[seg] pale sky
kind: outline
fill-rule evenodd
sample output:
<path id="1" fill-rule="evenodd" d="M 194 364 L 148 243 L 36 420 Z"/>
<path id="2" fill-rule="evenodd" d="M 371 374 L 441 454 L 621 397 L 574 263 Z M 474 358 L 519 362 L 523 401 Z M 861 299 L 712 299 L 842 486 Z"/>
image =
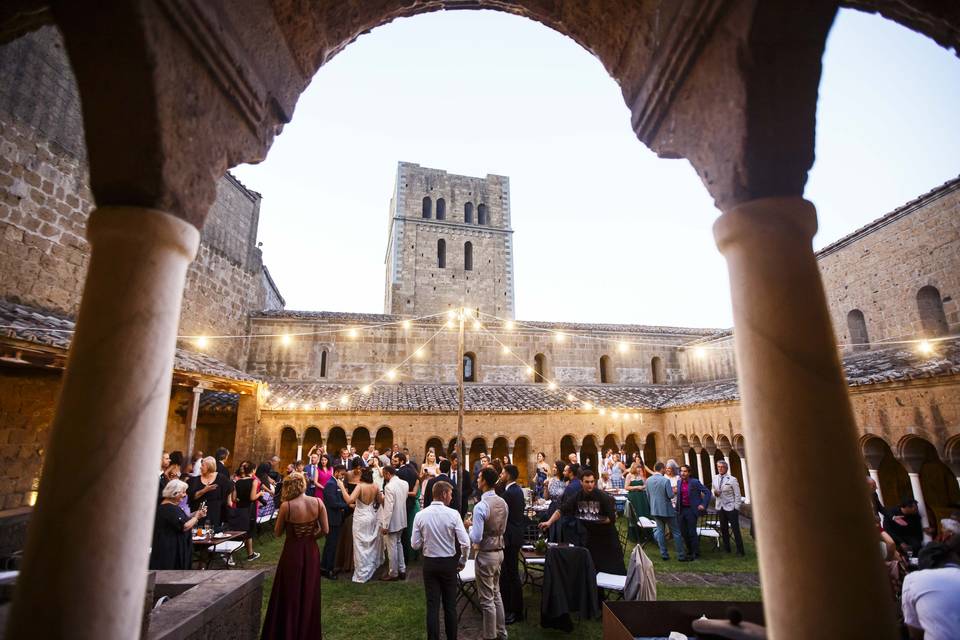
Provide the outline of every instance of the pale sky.
<path id="1" fill-rule="evenodd" d="M 468 175 L 503 174 L 511 178 L 517 317 L 521 319 L 726 327 L 732 324 L 725 264 L 714 244 L 710 227 L 719 212 L 687 161 L 659 159 L 636 139 L 619 89 L 597 60 L 571 40 L 530 20 L 494 12 L 457 11 L 436 13 L 396 21 L 358 39 L 319 71 L 265 162 L 233 170 L 247 186 L 263 194 L 259 234 L 266 262 L 290 309 L 382 312 L 389 201 L 399 160 Z M 960 60 L 928 39 L 875 16 L 843 10 L 828 40 L 818 112 L 817 158 L 805 193 L 820 212 L 819 248 L 959 174 L 957 150 L 960 146 Z"/>

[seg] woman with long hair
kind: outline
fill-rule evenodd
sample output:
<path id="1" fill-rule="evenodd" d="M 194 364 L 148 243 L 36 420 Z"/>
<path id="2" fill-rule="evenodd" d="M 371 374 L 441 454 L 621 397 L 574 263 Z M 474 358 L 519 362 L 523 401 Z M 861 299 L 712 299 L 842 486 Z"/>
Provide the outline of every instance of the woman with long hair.
<path id="1" fill-rule="evenodd" d="M 646 492 L 645 481 L 648 476 L 644 467 L 640 462 L 633 462 L 625 478 L 625 488 L 627 492 L 627 499 L 633 512 L 633 517 L 628 519 L 628 539 L 638 543 L 640 539 L 640 532 L 637 522 L 638 518 L 642 517 L 651 518 L 649 499 Z"/>
<path id="2" fill-rule="evenodd" d="M 259 558 L 260 554 L 255 552 L 253 546 L 253 538 L 256 533 L 257 511 L 259 504 L 259 499 L 266 493 L 262 489 L 261 481 L 253 475 L 253 464 L 249 461 L 243 461 L 237 471 L 237 478 L 234 484 L 234 502 L 236 506 L 234 519 L 233 521 L 239 530 L 247 531 L 245 542 L 249 562 Z"/>
<path id="3" fill-rule="evenodd" d="M 261 640 L 314 640 L 321 635 L 321 617 L 320 584 L 321 580 L 320 553 L 316 540 L 329 532 L 326 510 L 320 499 L 306 496 L 306 480 L 302 473 L 293 472 L 283 480 L 282 499 L 274 533 L 278 537 L 285 535 L 284 545 L 277 566 L 270 598 L 261 634 Z"/>
<path id="4" fill-rule="evenodd" d="M 316 474 L 317 497 L 322 499 L 323 489 L 329 480 L 333 475 L 333 463 L 328 453 L 322 453 L 321 452 Z"/>
<path id="5" fill-rule="evenodd" d="M 538 498 L 544 496 L 545 484 L 548 478 L 550 471 L 550 466 L 546 461 L 545 453 L 541 451 L 536 454 L 536 461 L 534 482 L 535 488 L 535 494 Z"/>
<path id="6" fill-rule="evenodd" d="M 353 542 L 353 582 L 363 583 L 369 581 L 382 563 L 384 553 L 376 508 L 380 503 L 380 492 L 373 481 L 373 471 L 370 467 L 360 470 L 359 482 L 349 494 L 343 481 L 338 481 L 338 485 L 346 502 L 354 508 L 352 528 Z"/>

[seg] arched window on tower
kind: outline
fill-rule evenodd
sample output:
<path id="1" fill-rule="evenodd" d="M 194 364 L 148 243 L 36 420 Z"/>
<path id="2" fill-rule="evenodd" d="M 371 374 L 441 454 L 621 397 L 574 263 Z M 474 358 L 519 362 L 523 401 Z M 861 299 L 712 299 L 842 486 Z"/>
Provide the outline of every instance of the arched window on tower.
<path id="1" fill-rule="evenodd" d="M 327 361 L 327 350 L 323 350 L 321 354 L 320 367 L 320 377 L 326 377 Z"/>
<path id="2" fill-rule="evenodd" d="M 465 223 L 469 224 L 473 224 L 473 212 L 474 208 L 472 202 L 466 202 L 464 206 L 464 219 Z"/>
<path id="3" fill-rule="evenodd" d="M 464 269 L 467 271 L 471 271 L 473 268 L 473 249 L 471 241 L 467 241 L 464 246 Z"/>
<path id="4" fill-rule="evenodd" d="M 850 342 L 854 351 L 862 351 L 869 350 L 869 339 L 864 314 L 858 309 L 852 309 L 847 316 L 847 322 Z"/>
<path id="5" fill-rule="evenodd" d="M 464 354 L 463 361 L 463 382 L 475 382 L 476 374 L 476 355 L 472 352 L 468 352 Z"/>
<path id="6" fill-rule="evenodd" d="M 949 329 L 944 310 L 942 298 L 939 290 L 935 287 L 928 285 L 921 288 L 917 294 L 917 302 L 923 336 L 936 337 L 946 335 Z"/>
<path id="7" fill-rule="evenodd" d="M 487 225 L 487 209 L 485 204 L 479 204 L 477 208 L 477 215 L 478 219 L 477 221 L 479 225 Z"/>
<path id="8" fill-rule="evenodd" d="M 422 206 L 422 216 L 424 219 L 428 219 L 432 217 L 432 202 L 430 196 L 423 197 Z"/>
<path id="9" fill-rule="evenodd" d="M 436 220 L 445 220 L 445 201 L 443 198 L 439 198 L 436 203 Z"/>
<path id="10" fill-rule="evenodd" d="M 446 260 L 446 247 L 444 239 L 439 239 L 437 245 L 437 263 L 439 268 L 445 268 Z"/>
<path id="11" fill-rule="evenodd" d="M 613 378 L 610 357 L 604 354 L 600 359 L 600 383 L 609 383 L 613 382 Z"/>
<path id="12" fill-rule="evenodd" d="M 535 355 L 534 362 L 534 383 L 541 383 L 546 382 L 545 372 L 546 374 L 546 358 L 544 354 L 540 353 Z"/>
<path id="13" fill-rule="evenodd" d="M 663 362 L 659 356 L 654 356 L 651 361 L 651 370 L 652 382 L 655 384 L 661 384 L 665 382 L 665 374 Z"/>

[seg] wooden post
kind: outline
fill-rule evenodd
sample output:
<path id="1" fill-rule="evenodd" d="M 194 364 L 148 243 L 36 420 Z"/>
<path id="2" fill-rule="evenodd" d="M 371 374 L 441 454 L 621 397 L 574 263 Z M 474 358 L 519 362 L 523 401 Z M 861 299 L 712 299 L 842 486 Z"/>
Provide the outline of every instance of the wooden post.
<path id="1" fill-rule="evenodd" d="M 200 401 L 202 393 L 205 390 L 201 384 L 192 388 L 193 396 L 191 403 L 188 431 L 187 453 L 186 458 L 187 461 L 192 461 L 195 444 L 195 439 Z"/>
<path id="2" fill-rule="evenodd" d="M 463 499 L 462 489 L 463 477 L 464 471 L 468 472 L 467 467 L 463 437 L 464 403 L 464 324 L 465 309 L 461 307 L 459 315 L 458 360 L 458 407 L 457 430 L 457 441 L 460 451 L 459 460 L 460 472 L 457 477 L 457 489 L 459 500 Z M 473 370 L 475 377 L 477 373 Z"/>

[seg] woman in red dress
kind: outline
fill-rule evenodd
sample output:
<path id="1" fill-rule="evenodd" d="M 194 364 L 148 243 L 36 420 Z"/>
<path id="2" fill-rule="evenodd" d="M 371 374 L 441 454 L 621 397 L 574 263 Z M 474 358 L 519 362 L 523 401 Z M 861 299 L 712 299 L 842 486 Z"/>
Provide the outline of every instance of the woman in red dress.
<path id="1" fill-rule="evenodd" d="M 275 576 L 260 640 L 314 640 L 321 637 L 321 604 L 320 595 L 321 583 L 320 554 L 316 540 L 329 532 L 326 510 L 321 500 L 305 495 L 306 481 L 304 474 L 293 472 L 283 482 L 282 493 L 283 499 L 274 531 L 278 537 L 287 533 Z"/>

